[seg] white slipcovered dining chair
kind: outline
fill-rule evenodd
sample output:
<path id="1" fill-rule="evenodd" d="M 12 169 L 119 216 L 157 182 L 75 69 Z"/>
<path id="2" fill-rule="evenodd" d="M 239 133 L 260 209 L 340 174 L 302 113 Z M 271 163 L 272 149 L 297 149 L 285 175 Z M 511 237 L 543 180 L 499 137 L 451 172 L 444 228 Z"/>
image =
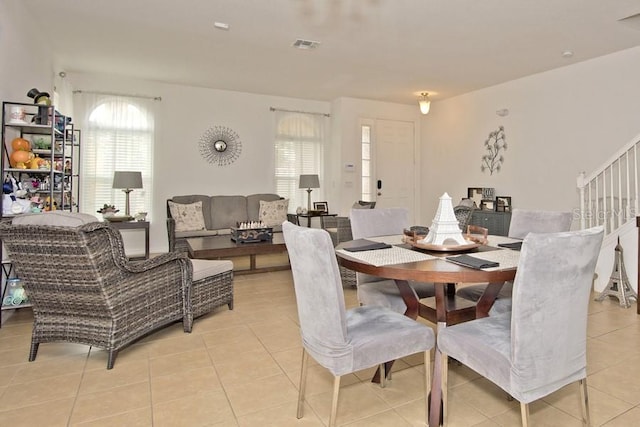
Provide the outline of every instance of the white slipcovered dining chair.
<path id="1" fill-rule="evenodd" d="M 402 235 L 404 229 L 409 228 L 409 211 L 404 208 L 384 208 L 368 210 L 356 209 L 351 211 L 351 222 L 353 239 L 357 239 L 384 236 Z M 358 300 L 362 305 L 375 305 L 387 307 L 399 313 L 404 313 L 407 308 L 394 281 L 390 279 L 384 279 L 361 273 L 356 273 L 356 280 Z M 433 283 L 408 282 L 419 298 L 425 298 L 434 296 L 435 292 Z"/>
<path id="2" fill-rule="evenodd" d="M 425 374 L 425 411 L 427 406 L 427 398 L 430 387 L 430 350 L 434 345 L 435 339 L 432 329 L 400 314 L 383 307 L 363 306 L 346 310 L 344 296 L 334 249 L 330 236 L 325 230 L 300 227 L 285 221 L 283 225 L 283 233 L 290 259 L 301 331 L 303 350 L 297 417 L 302 418 L 308 361 L 309 354 L 319 364 L 329 370 L 335 376 L 329 426 L 335 426 L 341 375 L 381 365 L 381 385 L 385 386 L 384 363 L 419 352 L 424 352 Z"/>
<path id="3" fill-rule="evenodd" d="M 583 424 L 589 425 L 589 417 L 586 381 L 586 353 L 588 305 L 595 268 L 603 237 L 602 226 L 586 230 L 555 233 L 529 233 L 524 239 L 513 289 L 513 311 L 444 328 L 438 331 L 437 345 L 443 356 L 443 371 L 442 380 L 444 420 L 445 426 L 447 421 L 447 357 L 451 357 L 472 369 L 497 385 L 520 402 L 523 427 L 529 423 L 528 404 L 576 381 L 580 382 Z"/>
<path id="4" fill-rule="evenodd" d="M 512 213 L 508 236 L 517 239 L 524 239 L 529 232 L 540 233 L 548 233 L 569 231 L 571 227 L 572 217 L 572 212 L 514 209 Z M 506 282 L 499 293 L 490 314 L 504 313 L 510 310 L 512 303 L 511 299 L 513 282 Z M 476 302 L 480 299 L 486 287 L 485 283 L 463 287 L 457 290 L 456 294 L 463 298 Z"/>

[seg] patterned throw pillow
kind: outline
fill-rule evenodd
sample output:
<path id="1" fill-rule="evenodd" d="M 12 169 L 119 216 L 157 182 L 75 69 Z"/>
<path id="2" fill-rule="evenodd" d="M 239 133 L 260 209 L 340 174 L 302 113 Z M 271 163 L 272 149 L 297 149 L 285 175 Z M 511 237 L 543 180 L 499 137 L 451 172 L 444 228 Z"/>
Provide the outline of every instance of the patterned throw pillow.
<path id="1" fill-rule="evenodd" d="M 205 230 L 206 229 L 203 215 L 202 202 L 200 201 L 190 204 L 186 204 L 176 203 L 169 201 L 169 208 L 176 225 L 176 232 Z"/>
<path id="2" fill-rule="evenodd" d="M 287 220 L 288 205 L 289 201 L 288 199 L 284 199 L 269 202 L 261 200 L 260 202 L 259 219 L 261 221 L 268 227 L 280 225 Z"/>

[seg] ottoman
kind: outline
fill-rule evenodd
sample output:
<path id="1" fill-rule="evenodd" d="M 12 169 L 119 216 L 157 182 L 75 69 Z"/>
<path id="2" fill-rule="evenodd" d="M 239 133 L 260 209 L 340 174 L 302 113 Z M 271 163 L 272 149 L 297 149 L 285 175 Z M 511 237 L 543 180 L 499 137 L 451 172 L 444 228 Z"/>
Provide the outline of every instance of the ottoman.
<path id="1" fill-rule="evenodd" d="M 228 260 L 211 260 L 191 259 L 193 270 L 193 276 L 191 290 L 192 312 L 194 318 L 207 313 L 218 307 L 226 304 L 231 311 L 233 308 L 233 263 Z"/>

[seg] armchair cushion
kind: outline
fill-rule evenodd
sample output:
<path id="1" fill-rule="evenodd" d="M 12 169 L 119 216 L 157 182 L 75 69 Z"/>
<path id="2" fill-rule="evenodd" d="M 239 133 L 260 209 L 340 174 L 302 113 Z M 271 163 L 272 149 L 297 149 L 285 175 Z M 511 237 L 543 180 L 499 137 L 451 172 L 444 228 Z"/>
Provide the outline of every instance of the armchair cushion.
<path id="1" fill-rule="evenodd" d="M 48 212 L 28 214 L 24 214 L 13 218 L 12 223 L 14 225 L 36 225 L 59 226 L 64 226 L 75 227 L 97 221 L 96 217 L 89 214 L 65 212 L 66 211 L 48 211 Z"/>

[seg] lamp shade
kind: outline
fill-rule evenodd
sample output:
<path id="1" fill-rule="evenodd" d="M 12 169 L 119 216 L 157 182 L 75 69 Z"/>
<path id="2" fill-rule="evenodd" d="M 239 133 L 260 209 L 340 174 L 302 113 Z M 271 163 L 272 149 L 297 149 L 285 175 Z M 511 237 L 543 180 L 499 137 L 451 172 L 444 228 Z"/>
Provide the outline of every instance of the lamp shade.
<path id="1" fill-rule="evenodd" d="M 112 188 L 119 189 L 130 189 L 143 188 L 141 172 L 137 171 L 115 171 L 113 181 Z"/>
<path id="2" fill-rule="evenodd" d="M 316 174 L 307 174 L 305 175 L 300 175 L 299 188 L 320 188 L 319 179 L 318 175 Z"/>

